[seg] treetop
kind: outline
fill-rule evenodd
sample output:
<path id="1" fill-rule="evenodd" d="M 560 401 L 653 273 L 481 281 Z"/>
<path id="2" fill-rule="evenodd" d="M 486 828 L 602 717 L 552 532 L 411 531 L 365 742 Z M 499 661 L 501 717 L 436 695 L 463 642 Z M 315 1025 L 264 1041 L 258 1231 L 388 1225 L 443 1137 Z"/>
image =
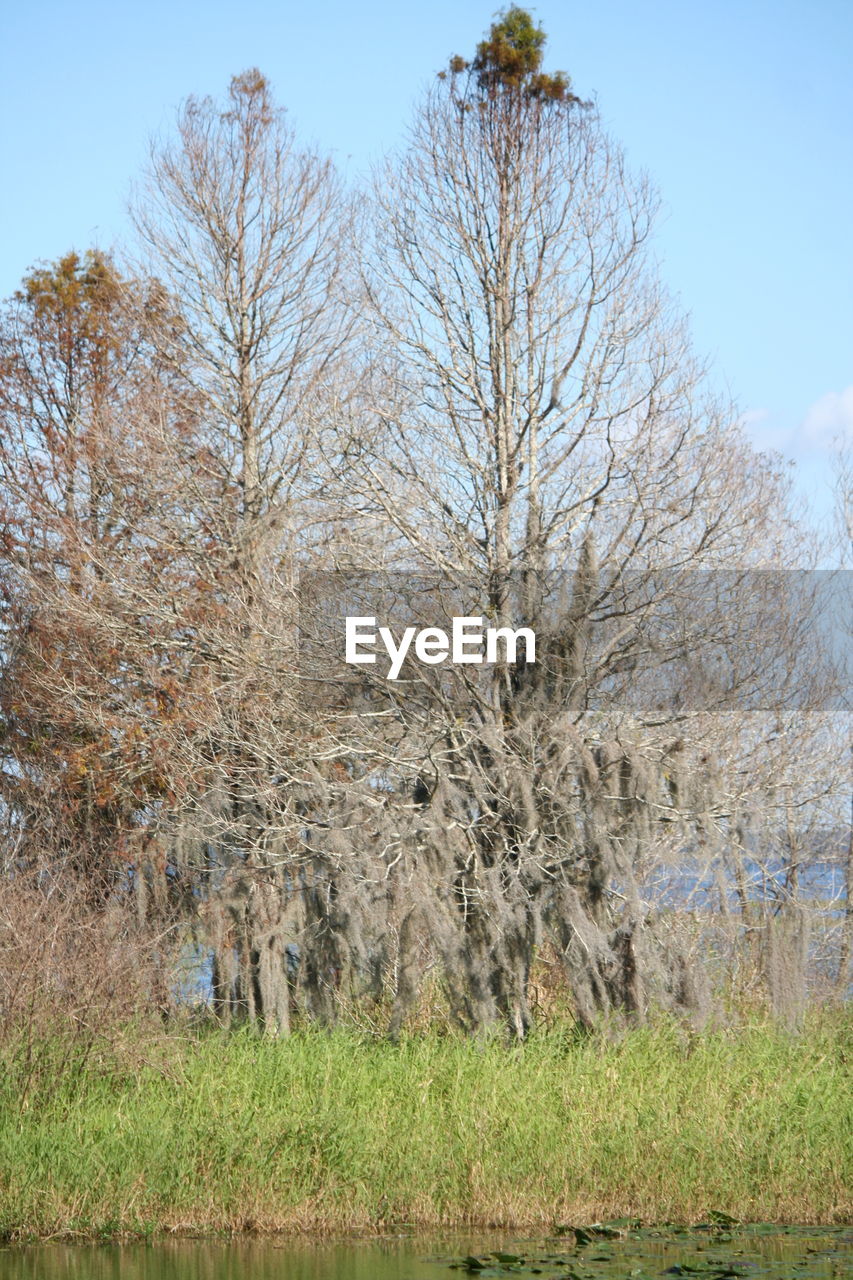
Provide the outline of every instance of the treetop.
<path id="1" fill-rule="evenodd" d="M 453 76 L 467 72 L 475 77 L 477 87 L 486 98 L 494 98 L 501 94 L 517 94 L 524 97 L 584 105 L 572 91 L 570 77 L 563 71 L 548 73 L 541 70 L 547 37 L 543 28 L 536 25 L 530 13 L 515 4 L 497 15 L 486 37 L 478 43 L 474 59 L 469 61 L 456 54 L 451 59 L 448 67 Z M 445 78 L 447 72 L 440 72 L 440 78 Z"/>

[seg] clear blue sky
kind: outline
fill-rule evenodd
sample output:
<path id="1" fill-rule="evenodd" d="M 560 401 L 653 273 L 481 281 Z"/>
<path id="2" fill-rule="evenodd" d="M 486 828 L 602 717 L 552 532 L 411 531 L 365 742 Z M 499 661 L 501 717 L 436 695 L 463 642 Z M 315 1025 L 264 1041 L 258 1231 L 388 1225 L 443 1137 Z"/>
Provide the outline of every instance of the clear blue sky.
<path id="1" fill-rule="evenodd" d="M 802 488 L 811 488 L 822 507 L 829 476 L 829 439 L 840 430 L 853 435 L 853 0 L 596 0 L 544 0 L 530 7 L 549 34 L 548 65 L 568 71 L 579 94 L 597 97 L 602 115 L 637 167 L 646 168 L 661 190 L 665 208 L 657 244 L 664 278 L 692 315 L 697 350 L 711 358 L 715 381 L 738 398 L 757 444 L 777 447 L 799 461 Z M 150 134 L 169 129 L 176 105 L 188 94 L 222 93 L 231 75 L 255 64 L 263 70 L 303 136 L 331 152 L 352 178 L 399 140 L 418 94 L 454 51 L 468 55 L 492 19 L 496 0 L 433 0 L 429 3 L 249 0 L 241 5 L 214 0 L 147 0 L 143 5 L 99 0 L 5 0 L 0 71 L 4 197 L 0 211 L 0 296 L 10 294 L 30 264 L 74 248 L 120 244 L 128 233 L 125 205 L 131 183 L 141 168 Z"/>

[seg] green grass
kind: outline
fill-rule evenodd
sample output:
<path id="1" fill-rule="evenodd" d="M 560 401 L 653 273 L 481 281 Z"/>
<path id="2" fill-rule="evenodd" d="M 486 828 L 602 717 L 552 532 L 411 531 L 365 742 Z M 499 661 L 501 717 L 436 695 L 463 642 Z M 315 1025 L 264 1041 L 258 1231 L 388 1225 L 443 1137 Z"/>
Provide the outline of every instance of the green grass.
<path id="1" fill-rule="evenodd" d="M 101 1235 L 164 1230 L 260 1230 L 364 1231 L 394 1224 L 530 1227 L 630 1216 L 648 1221 L 698 1221 L 715 1209 L 744 1220 L 832 1223 L 851 1214 L 851 1018 L 826 1016 L 798 1038 L 766 1026 L 689 1036 L 667 1024 L 610 1043 L 551 1030 L 516 1048 L 428 1034 L 393 1045 L 349 1033 L 301 1032 L 280 1043 L 242 1034 L 173 1039 L 158 1065 L 120 1066 L 117 1059 L 91 1060 L 79 1074 L 68 1061 L 52 1075 L 48 1055 L 22 1108 L 20 1079 L 13 1062 L 0 1082 L 0 1232 L 8 1238 L 65 1234 Z"/>

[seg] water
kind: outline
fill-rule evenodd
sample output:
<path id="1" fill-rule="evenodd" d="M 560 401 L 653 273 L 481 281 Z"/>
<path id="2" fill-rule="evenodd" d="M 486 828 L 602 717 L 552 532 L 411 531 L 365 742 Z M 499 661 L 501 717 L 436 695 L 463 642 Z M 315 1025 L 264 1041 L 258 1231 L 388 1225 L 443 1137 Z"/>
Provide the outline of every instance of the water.
<path id="1" fill-rule="evenodd" d="M 629 1232 L 620 1238 L 593 1237 L 582 1247 L 575 1249 L 573 1237 L 548 1240 L 478 1234 L 442 1237 L 392 1236 L 370 1241 L 316 1242 L 282 1239 L 255 1239 L 234 1241 L 186 1240 L 152 1244 L 116 1245 L 51 1244 L 0 1249 L 0 1280 L 286 1280 L 452 1280 L 466 1276 L 540 1276 L 545 1280 L 647 1280 L 656 1277 L 682 1276 L 722 1280 L 753 1276 L 756 1280 L 832 1280 L 853 1276 L 853 1228 L 781 1228 L 768 1226 L 722 1231 Z"/>

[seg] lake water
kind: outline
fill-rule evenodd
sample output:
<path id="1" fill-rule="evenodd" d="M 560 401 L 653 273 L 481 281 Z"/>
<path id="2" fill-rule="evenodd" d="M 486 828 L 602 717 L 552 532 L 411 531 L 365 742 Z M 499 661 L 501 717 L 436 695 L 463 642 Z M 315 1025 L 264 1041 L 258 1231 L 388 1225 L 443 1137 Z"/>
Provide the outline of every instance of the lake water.
<path id="1" fill-rule="evenodd" d="M 722 1280 L 753 1276 L 756 1280 L 832 1280 L 853 1275 L 853 1228 L 786 1228 L 755 1227 L 744 1230 L 672 1232 L 631 1231 L 617 1239 L 594 1235 L 577 1247 L 573 1236 L 553 1239 L 482 1235 L 436 1237 L 390 1236 L 376 1240 L 314 1243 L 289 1239 L 255 1239 L 235 1241 L 185 1240 L 147 1245 L 48 1244 L 0 1249 L 0 1280 L 285 1280 L 451 1280 L 464 1276 L 540 1276 L 547 1280 L 648 1280 L 652 1277 L 681 1276 Z"/>

